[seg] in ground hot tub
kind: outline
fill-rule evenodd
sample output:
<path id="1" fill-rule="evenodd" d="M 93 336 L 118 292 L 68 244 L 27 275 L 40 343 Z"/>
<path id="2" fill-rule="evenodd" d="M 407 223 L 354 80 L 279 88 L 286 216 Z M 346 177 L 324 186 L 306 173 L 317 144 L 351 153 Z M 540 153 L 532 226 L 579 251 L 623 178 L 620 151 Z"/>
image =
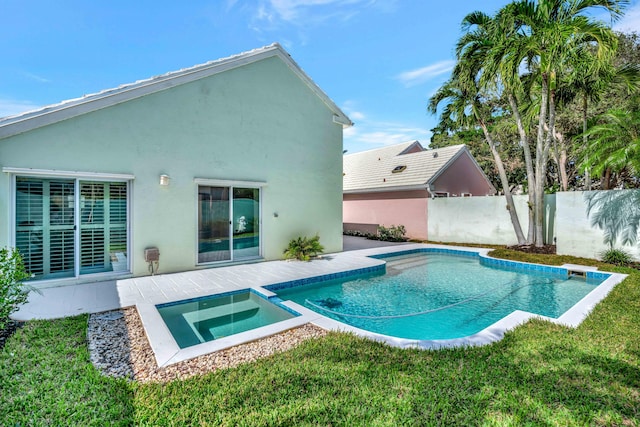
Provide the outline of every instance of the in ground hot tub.
<path id="1" fill-rule="evenodd" d="M 157 309 L 179 347 L 184 348 L 236 334 L 296 317 L 293 312 L 250 291 L 246 290 L 235 293 L 210 296 L 191 300 L 174 302 L 158 305 Z"/>

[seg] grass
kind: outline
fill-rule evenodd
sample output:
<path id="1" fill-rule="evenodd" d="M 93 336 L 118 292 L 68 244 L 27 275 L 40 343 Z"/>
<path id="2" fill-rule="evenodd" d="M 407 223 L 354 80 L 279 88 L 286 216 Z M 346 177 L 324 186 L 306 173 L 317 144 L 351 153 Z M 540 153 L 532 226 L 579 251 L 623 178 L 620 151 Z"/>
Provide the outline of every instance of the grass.
<path id="1" fill-rule="evenodd" d="M 9 339 L 0 354 L 0 426 L 50 425 L 55 426 L 81 426 L 130 425 L 133 419 L 133 390 L 128 383 L 101 376 L 91 365 L 86 340 L 87 315 L 53 321 L 29 321 Z"/>
<path id="2" fill-rule="evenodd" d="M 86 316 L 50 321 L 28 322 L 7 344 L 0 354 L 0 425 L 302 425 L 355 425 L 378 426 L 418 425 L 640 425 L 640 272 L 573 257 L 525 254 L 498 248 L 493 255 L 511 259 L 557 265 L 565 263 L 598 265 L 602 270 L 613 270 L 629 274 L 576 330 L 541 321 L 532 321 L 508 333 L 502 341 L 483 347 L 434 351 L 400 350 L 345 334 L 331 333 L 325 338 L 307 341 L 293 350 L 235 368 L 169 384 L 137 384 L 101 377 L 90 364 L 85 342 Z"/>

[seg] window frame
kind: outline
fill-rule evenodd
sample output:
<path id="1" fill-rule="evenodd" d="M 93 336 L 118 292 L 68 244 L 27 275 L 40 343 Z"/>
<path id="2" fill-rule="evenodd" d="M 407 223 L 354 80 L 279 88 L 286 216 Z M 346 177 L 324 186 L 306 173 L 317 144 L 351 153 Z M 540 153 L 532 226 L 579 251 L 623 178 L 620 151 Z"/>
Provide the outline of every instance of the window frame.
<path id="1" fill-rule="evenodd" d="M 74 179 L 74 204 L 75 216 L 74 223 L 75 227 L 74 240 L 74 276 L 59 278 L 50 278 L 34 279 L 32 283 L 40 285 L 52 284 L 64 282 L 78 282 L 93 281 L 97 279 L 107 280 L 112 277 L 132 276 L 133 262 L 131 255 L 132 243 L 132 189 L 135 176 L 131 174 L 119 174 L 86 172 L 51 170 L 23 168 L 3 167 L 1 172 L 8 173 L 10 178 L 8 242 L 9 246 L 15 247 L 17 230 L 16 221 L 17 214 L 16 209 L 17 178 L 66 179 Z M 127 266 L 125 270 L 80 274 L 81 265 L 80 254 L 81 235 L 80 181 L 101 182 L 122 182 L 126 184 L 126 246 Z"/>
<path id="2" fill-rule="evenodd" d="M 203 262 L 199 262 L 199 219 L 198 214 L 199 192 L 200 186 L 213 187 L 228 187 L 230 196 L 229 199 L 229 220 L 231 221 L 233 217 L 233 192 L 234 188 L 244 188 L 257 189 L 258 193 L 260 234 L 259 233 L 258 255 L 254 257 L 244 257 L 240 259 L 241 262 L 254 259 L 261 259 L 263 256 L 264 234 L 263 217 L 263 188 L 267 186 L 267 182 L 261 181 L 229 180 L 201 178 L 194 178 L 195 188 L 194 192 L 195 196 L 195 226 L 196 232 L 195 237 L 194 252 L 195 266 L 200 267 L 212 266 L 213 265 L 238 262 L 234 256 L 233 243 L 232 224 L 229 225 L 230 239 L 230 260 Z"/>

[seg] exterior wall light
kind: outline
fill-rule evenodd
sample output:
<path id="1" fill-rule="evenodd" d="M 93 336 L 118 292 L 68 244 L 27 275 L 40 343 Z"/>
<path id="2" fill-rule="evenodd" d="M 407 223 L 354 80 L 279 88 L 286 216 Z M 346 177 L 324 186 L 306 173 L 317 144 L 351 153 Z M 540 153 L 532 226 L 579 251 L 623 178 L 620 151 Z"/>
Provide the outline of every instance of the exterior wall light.
<path id="1" fill-rule="evenodd" d="M 164 174 L 163 174 L 161 175 L 160 176 L 160 185 L 163 186 L 168 186 L 170 182 L 170 178 L 168 175 Z"/>

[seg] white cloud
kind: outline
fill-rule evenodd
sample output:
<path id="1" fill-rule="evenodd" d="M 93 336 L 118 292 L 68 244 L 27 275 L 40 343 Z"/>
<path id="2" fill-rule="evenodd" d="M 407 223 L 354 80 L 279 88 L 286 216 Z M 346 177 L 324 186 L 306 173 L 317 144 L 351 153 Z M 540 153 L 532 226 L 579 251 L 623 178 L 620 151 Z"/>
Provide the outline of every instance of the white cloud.
<path id="1" fill-rule="evenodd" d="M 621 20 L 614 24 L 613 29 L 617 31 L 624 32 L 640 32 L 640 2 L 632 7 L 627 10 L 624 16 Z"/>
<path id="2" fill-rule="evenodd" d="M 0 118 L 15 115 L 36 109 L 41 107 L 29 101 L 5 99 L 0 98 Z"/>
<path id="3" fill-rule="evenodd" d="M 352 121 L 359 122 L 366 119 L 366 114 L 361 111 L 357 110 L 357 102 L 350 100 L 346 100 L 341 107 L 341 108 L 347 115 Z M 352 127 L 347 129 L 353 129 Z"/>
<path id="4" fill-rule="evenodd" d="M 371 122 L 361 122 L 350 128 L 344 130 L 345 147 L 358 146 L 365 149 L 394 144 L 415 140 L 419 140 L 426 145 L 430 141 L 431 131 L 405 123 L 397 123 L 389 122 L 385 123 Z"/>
<path id="5" fill-rule="evenodd" d="M 33 80 L 40 83 L 48 83 L 52 81 L 46 78 L 32 73 L 27 72 L 23 75 L 29 79 Z"/>
<path id="6" fill-rule="evenodd" d="M 348 21 L 358 14 L 364 8 L 374 8 L 385 13 L 393 12 L 396 0 L 259 0 L 259 4 L 253 16 L 254 21 L 250 27 L 256 31 L 273 30 L 284 24 L 296 26 L 300 28 L 306 28 L 310 26 L 320 25 L 329 20 L 339 20 L 344 22 Z"/>
<path id="7" fill-rule="evenodd" d="M 355 122 L 355 125 L 344 130 L 344 147 L 350 152 L 355 152 L 409 141 L 418 140 L 427 145 L 430 140 L 431 134 L 429 130 L 409 122 L 397 121 L 380 121 L 376 119 L 368 112 L 363 112 L 358 106 L 358 102 L 354 100 L 347 100 L 341 105 L 341 109 Z"/>
<path id="8" fill-rule="evenodd" d="M 437 76 L 448 73 L 452 70 L 456 62 L 452 60 L 445 60 L 417 69 L 403 72 L 395 77 L 407 87 L 415 86 L 423 83 Z"/>
<path id="9" fill-rule="evenodd" d="M 367 116 L 363 113 L 358 111 L 352 111 L 348 113 L 349 118 L 355 121 L 360 121 L 365 119 L 366 117 Z"/>

